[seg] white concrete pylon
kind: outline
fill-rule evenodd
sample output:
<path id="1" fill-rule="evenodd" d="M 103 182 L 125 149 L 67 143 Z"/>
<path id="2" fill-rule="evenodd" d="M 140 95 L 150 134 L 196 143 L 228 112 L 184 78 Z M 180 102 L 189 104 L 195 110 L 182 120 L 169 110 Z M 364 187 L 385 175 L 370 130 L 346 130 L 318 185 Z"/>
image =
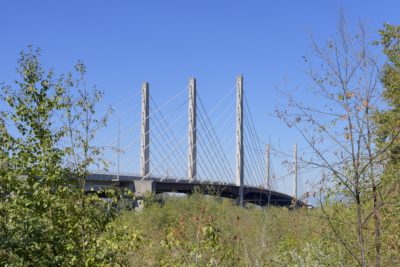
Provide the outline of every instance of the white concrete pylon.
<path id="1" fill-rule="evenodd" d="M 145 81 L 142 86 L 142 99 L 141 122 L 141 175 L 142 179 L 145 178 L 149 175 L 150 167 L 150 148 L 149 144 L 150 140 L 150 135 L 149 131 L 150 127 L 149 122 L 149 84 Z"/>
<path id="2" fill-rule="evenodd" d="M 243 138 L 243 76 L 239 75 L 237 78 L 236 87 L 237 92 L 236 103 L 236 185 L 239 186 L 239 205 L 243 207 L 243 197 L 244 175 L 244 161 Z"/>
<path id="3" fill-rule="evenodd" d="M 192 78 L 189 82 L 189 97 L 188 120 L 188 139 L 189 143 L 188 150 L 188 179 L 192 181 L 196 178 L 197 174 L 197 156 L 196 145 L 197 141 L 196 130 L 196 95 L 197 97 L 196 88 L 196 79 Z"/>

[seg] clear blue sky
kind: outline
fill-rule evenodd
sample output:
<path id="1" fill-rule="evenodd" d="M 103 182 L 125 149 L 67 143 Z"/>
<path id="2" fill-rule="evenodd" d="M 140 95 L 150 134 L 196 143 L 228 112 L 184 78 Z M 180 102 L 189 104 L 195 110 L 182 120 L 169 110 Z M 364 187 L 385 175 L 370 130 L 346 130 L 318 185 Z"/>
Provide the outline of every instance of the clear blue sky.
<path id="1" fill-rule="evenodd" d="M 302 88 L 310 85 L 302 56 L 310 54 L 308 32 L 312 33 L 318 42 L 323 42 L 334 33 L 339 10 L 342 6 L 350 24 L 354 25 L 360 19 L 366 22 L 369 31 L 375 36 L 385 22 L 399 24 L 400 1 L 323 1 L 319 0 L 289 1 L 182 1 L 37 1 L 1 0 L 0 5 L 0 80 L 9 83 L 15 78 L 15 67 L 19 51 L 29 44 L 43 49 L 43 61 L 46 66 L 52 66 L 59 72 L 68 72 L 79 58 L 88 65 L 90 81 L 105 90 L 107 102 L 111 104 L 118 102 L 139 89 L 142 81 L 146 80 L 151 83 L 153 97 L 161 103 L 186 86 L 188 78 L 194 76 L 198 78 L 198 91 L 211 108 L 234 84 L 237 74 L 244 73 L 246 95 L 252 106 L 252 112 L 261 138 L 280 145 L 284 149 L 290 150 L 296 141 L 302 147 L 302 141 L 296 132 L 286 128 L 284 124 L 268 115 L 272 113 L 277 102 L 281 102 L 275 88 L 297 87 Z"/>

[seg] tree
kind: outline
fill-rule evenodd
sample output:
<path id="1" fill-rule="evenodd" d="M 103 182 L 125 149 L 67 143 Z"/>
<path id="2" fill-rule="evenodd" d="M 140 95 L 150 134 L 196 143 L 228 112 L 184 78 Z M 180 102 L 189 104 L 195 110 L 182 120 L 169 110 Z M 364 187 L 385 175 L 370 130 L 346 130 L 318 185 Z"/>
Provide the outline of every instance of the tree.
<path id="1" fill-rule="evenodd" d="M 3 86 L 1 99 L 9 108 L 2 110 L 3 119 L 1 130 L 1 140 L 2 162 L 5 167 L 1 174 L 1 214 L 2 226 L 0 231 L 1 243 L 2 264 L 13 263 L 17 265 L 23 265 L 29 262 L 33 265 L 38 264 L 47 264 L 58 261 L 57 257 L 53 258 L 54 254 L 58 254 L 57 250 L 67 250 L 68 242 L 62 243 L 64 221 L 63 223 L 64 212 L 67 207 L 61 205 L 68 197 L 68 188 L 64 169 L 62 167 L 62 158 L 65 152 L 57 147 L 64 133 L 62 129 L 54 129 L 54 115 L 62 110 L 62 101 L 65 91 L 62 87 L 59 80 L 54 79 L 54 74 L 52 70 L 45 72 L 39 63 L 39 50 L 33 51 L 31 47 L 28 52 L 22 52 L 18 63 L 19 67 L 17 71 L 21 78 L 15 82 L 18 89 L 14 89 L 10 86 Z"/>
<path id="2" fill-rule="evenodd" d="M 84 65 L 79 63 L 76 69 L 79 75 L 77 79 L 71 74 L 56 78 L 53 70 L 45 70 L 40 63 L 40 50 L 29 49 L 20 53 L 17 72 L 20 78 L 16 80 L 14 86 L 3 85 L 1 94 L 0 143 L 0 264 L 7 266 L 47 266 L 52 265 L 81 266 L 110 260 L 112 253 L 107 253 L 107 259 L 98 255 L 95 248 L 102 244 L 95 241 L 114 217 L 113 203 L 102 201 L 95 194 L 85 195 L 83 182 L 88 170 L 88 166 L 94 161 L 95 150 L 89 143 L 94 133 L 92 129 L 102 127 L 95 120 L 95 106 L 101 96 L 97 91 L 81 91 L 76 81 L 84 81 Z M 83 147 L 83 154 L 75 150 L 77 146 Z M 70 157 L 75 159 L 74 165 L 68 164 Z M 70 125 L 63 124 L 65 118 L 69 118 Z M 78 180 L 79 186 L 72 181 Z M 67 144 L 66 140 L 71 140 L 71 144 Z M 78 124 L 82 128 L 75 128 Z"/>
<path id="3" fill-rule="evenodd" d="M 386 24 L 384 29 L 380 31 L 381 37 L 382 35 L 381 41 L 385 55 L 388 57 L 388 63 L 384 66 L 381 79 L 384 86 L 383 96 L 388 106 L 388 109 L 378 112 L 377 117 L 377 122 L 379 126 L 378 136 L 380 145 L 391 143 L 394 143 L 387 152 L 387 159 L 389 160 L 388 164 L 398 166 L 400 163 L 400 143 L 399 139 L 400 123 L 400 26 L 393 26 Z"/>
<path id="4" fill-rule="evenodd" d="M 307 167 L 317 168 L 322 179 L 320 186 L 321 194 L 321 211 L 332 231 L 333 237 L 340 243 L 359 265 L 367 267 L 374 257 L 375 266 L 380 266 L 381 256 L 381 220 L 380 215 L 382 207 L 380 175 L 380 156 L 393 144 L 389 143 L 379 148 L 374 145 L 376 128 L 372 118 L 381 100 L 380 95 L 381 88 L 379 83 L 380 67 L 375 56 L 371 51 L 364 26 L 360 24 L 355 34 L 350 35 L 342 13 L 338 21 L 337 34 L 327 42 L 325 47 L 321 47 L 312 39 L 312 46 L 317 64 L 313 64 L 306 56 L 305 60 L 309 67 L 309 74 L 314 87 L 312 99 L 314 103 L 304 103 L 292 93 L 285 94 L 289 98 L 288 108 L 278 108 L 276 114 L 290 126 L 298 130 L 310 147 L 310 154 L 304 156 L 299 160 Z"/>
<path id="5" fill-rule="evenodd" d="M 111 109 L 102 117 L 96 116 L 96 107 L 104 93 L 96 88 L 96 85 L 90 89 L 87 88 L 85 76 L 86 72 L 86 67 L 82 62 L 78 62 L 75 66 L 75 70 L 80 77 L 75 78 L 70 74 L 66 77 L 65 84 L 67 94 L 62 101 L 65 106 L 65 112 L 62 117 L 63 125 L 66 132 L 65 140 L 67 153 L 65 160 L 70 179 L 77 183 L 77 196 L 76 200 L 77 210 L 76 218 L 79 218 L 80 244 L 80 248 L 83 262 L 93 264 L 95 259 L 88 249 L 96 245 L 97 237 L 104 231 L 106 226 L 114 217 L 114 212 L 109 213 L 104 210 L 93 209 L 93 204 L 103 207 L 104 203 L 100 202 L 96 194 L 86 195 L 86 180 L 89 173 L 89 168 L 94 165 L 103 166 L 108 163 L 102 159 L 102 148 L 92 144 L 97 132 L 102 128 L 106 126 L 108 118 L 112 111 Z M 106 195 L 112 199 L 116 196 L 114 190 L 105 190 Z"/>
<path id="6" fill-rule="evenodd" d="M 386 24 L 380 32 L 381 36 L 381 43 L 383 47 L 383 51 L 387 57 L 388 61 L 384 66 L 382 73 L 381 80 L 384 87 L 383 96 L 387 104 L 386 108 L 379 111 L 376 115 L 376 121 L 378 125 L 377 136 L 377 143 L 379 147 L 384 147 L 392 144 L 383 156 L 381 156 L 384 169 L 382 181 L 386 189 L 384 193 L 388 196 L 387 199 L 383 217 L 387 235 L 385 237 L 386 250 L 389 258 L 392 265 L 398 264 L 398 252 L 400 249 L 400 239 L 399 234 L 393 234 L 399 231 L 395 228 L 400 224 L 400 151 L 400 50 L 400 26 L 394 26 Z"/>

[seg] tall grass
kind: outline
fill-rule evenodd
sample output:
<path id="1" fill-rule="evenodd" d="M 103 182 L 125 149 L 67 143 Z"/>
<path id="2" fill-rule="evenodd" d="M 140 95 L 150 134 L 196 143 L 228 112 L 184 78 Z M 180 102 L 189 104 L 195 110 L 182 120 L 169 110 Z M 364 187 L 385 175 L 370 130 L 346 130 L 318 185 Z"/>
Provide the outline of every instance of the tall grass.
<path id="1" fill-rule="evenodd" d="M 271 207 L 262 209 L 255 207 L 239 208 L 232 201 L 215 197 L 206 197 L 199 194 L 195 194 L 188 197 L 170 197 L 162 204 L 155 202 L 149 203 L 145 209 L 139 212 L 131 211 L 126 211 L 111 225 L 111 229 L 118 229 L 125 237 L 115 243 L 119 250 L 117 258 L 117 262 L 125 266 L 295 266 L 347 266 L 352 263 L 335 240 L 330 240 L 322 237 L 321 233 L 328 232 L 318 215 L 318 211 L 305 209 L 291 210 L 285 208 Z M 126 246 L 126 242 L 131 242 L 131 246 Z M 127 239 L 126 235 L 133 237 Z"/>

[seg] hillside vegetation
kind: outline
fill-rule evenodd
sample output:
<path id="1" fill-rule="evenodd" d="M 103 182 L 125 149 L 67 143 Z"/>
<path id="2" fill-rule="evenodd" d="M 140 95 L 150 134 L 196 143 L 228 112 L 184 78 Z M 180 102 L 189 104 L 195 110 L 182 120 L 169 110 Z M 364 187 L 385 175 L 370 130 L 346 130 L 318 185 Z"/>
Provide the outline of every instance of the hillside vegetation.
<path id="1" fill-rule="evenodd" d="M 353 259 L 347 255 L 335 239 L 321 218 L 318 210 L 278 208 L 274 207 L 262 209 L 256 207 L 240 208 L 230 200 L 214 197 L 206 197 L 199 194 L 195 194 L 188 197 L 174 198 L 168 198 L 163 205 L 156 202 L 150 202 L 146 208 L 139 212 L 125 211 L 117 220 L 112 223 L 112 227 L 130 235 L 130 243 L 124 233 L 114 244 L 118 251 L 115 261 L 125 266 L 345 266 L 354 265 Z M 352 238 L 351 232 L 347 230 L 348 238 Z"/>

